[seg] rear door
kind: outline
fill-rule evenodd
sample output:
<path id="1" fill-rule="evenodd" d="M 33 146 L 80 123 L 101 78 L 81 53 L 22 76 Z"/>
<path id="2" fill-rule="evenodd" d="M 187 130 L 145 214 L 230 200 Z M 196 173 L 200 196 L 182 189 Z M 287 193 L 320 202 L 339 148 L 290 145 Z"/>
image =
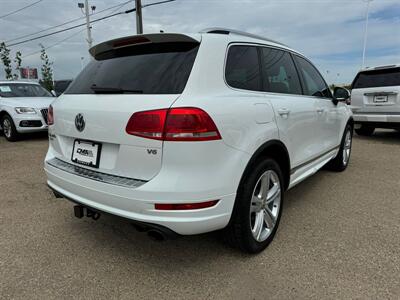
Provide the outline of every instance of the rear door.
<path id="1" fill-rule="evenodd" d="M 69 87 L 63 95 L 57 99 L 53 105 L 54 109 L 54 123 L 49 132 L 52 145 L 56 157 L 72 164 L 79 165 L 105 173 L 144 180 L 148 180 L 155 176 L 161 168 L 162 148 L 162 141 L 130 135 L 126 131 L 126 127 L 133 113 L 140 111 L 169 108 L 183 91 L 190 75 L 199 46 L 199 42 L 189 38 L 184 42 L 171 42 L 172 37 L 165 36 L 167 43 L 153 43 L 148 40 L 142 43 L 135 42 L 132 46 L 130 40 L 119 40 L 116 49 L 104 47 L 105 51 L 94 50 L 95 57 Z"/>
<path id="2" fill-rule="evenodd" d="M 304 91 L 304 95 L 310 99 L 314 99 L 316 103 L 317 126 L 314 128 L 314 132 L 318 140 L 320 155 L 331 150 L 339 145 L 341 137 L 340 129 L 342 128 L 341 123 L 345 118 L 344 116 L 345 110 L 339 108 L 342 104 L 335 105 L 332 100 L 332 95 L 326 83 L 321 75 L 315 67 L 306 59 L 297 55 L 293 55 L 303 83 Z"/>
<path id="3" fill-rule="evenodd" d="M 356 109 L 355 113 L 381 113 L 385 114 L 396 113 L 400 113 L 400 67 L 395 67 L 391 68 L 385 68 L 365 71 L 358 73 L 352 84 L 351 105 Z"/>
<path id="4" fill-rule="evenodd" d="M 268 92 L 265 97 L 269 100 L 274 109 L 280 136 L 287 146 L 291 157 L 292 165 L 294 167 L 307 162 L 318 154 L 321 148 L 318 134 L 316 134 L 319 125 L 317 119 L 316 108 L 319 100 L 309 97 L 302 96 L 302 89 L 299 77 L 290 53 L 286 51 L 278 49 L 266 47 L 260 47 L 264 84 L 264 91 Z"/>

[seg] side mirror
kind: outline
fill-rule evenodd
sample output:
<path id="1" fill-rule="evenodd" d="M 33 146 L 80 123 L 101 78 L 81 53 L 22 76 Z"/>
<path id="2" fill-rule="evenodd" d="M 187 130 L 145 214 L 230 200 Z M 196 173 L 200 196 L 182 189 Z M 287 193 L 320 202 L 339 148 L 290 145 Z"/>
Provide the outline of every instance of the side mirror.
<path id="1" fill-rule="evenodd" d="M 350 93 L 347 89 L 340 87 L 336 87 L 335 86 L 333 95 L 334 97 L 334 101 L 337 105 L 338 102 L 342 102 L 347 101 L 350 97 Z"/>
<path id="2" fill-rule="evenodd" d="M 55 97 L 57 97 L 56 92 L 53 90 L 51 90 L 51 94 Z"/>

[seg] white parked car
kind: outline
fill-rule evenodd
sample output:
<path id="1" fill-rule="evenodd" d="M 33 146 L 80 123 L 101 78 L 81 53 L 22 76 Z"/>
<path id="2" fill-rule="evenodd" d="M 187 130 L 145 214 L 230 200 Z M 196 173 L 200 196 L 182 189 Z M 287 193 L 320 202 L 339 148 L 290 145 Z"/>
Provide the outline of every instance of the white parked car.
<path id="1" fill-rule="evenodd" d="M 249 34 L 222 29 L 218 29 L 190 35 L 180 34 L 148 34 L 116 39 L 99 44 L 90 50 L 94 58 L 60 98 L 55 101 L 49 111 L 49 129 L 50 145 L 45 161 L 48 184 L 58 197 L 64 197 L 76 203 L 75 214 L 79 218 L 85 214 L 95 217 L 104 212 L 127 218 L 154 236 L 161 237 L 172 234 L 189 235 L 225 229 L 228 239 L 243 250 L 254 253 L 263 250 L 271 241 L 277 229 L 282 211 L 284 192 L 326 165 L 336 171 L 343 171 L 348 165 L 351 148 L 353 120 L 349 108 L 333 96 L 323 78 L 309 60 L 296 51 L 276 42 Z"/>
<path id="2" fill-rule="evenodd" d="M 42 131 L 46 131 L 48 127 L 47 122 L 47 117 L 48 107 L 54 99 L 54 96 L 40 85 L 34 82 L 12 81 L 0 81 L 0 127 L 6 139 L 10 141 L 16 141 L 21 133 L 26 133 Z"/>
<path id="3" fill-rule="evenodd" d="M 353 107 L 355 126 L 355 131 L 360 135 L 372 135 L 376 128 L 387 128 L 400 130 L 400 65 L 391 65 L 365 69 L 360 71 L 355 78 L 352 84 L 351 103 Z"/>

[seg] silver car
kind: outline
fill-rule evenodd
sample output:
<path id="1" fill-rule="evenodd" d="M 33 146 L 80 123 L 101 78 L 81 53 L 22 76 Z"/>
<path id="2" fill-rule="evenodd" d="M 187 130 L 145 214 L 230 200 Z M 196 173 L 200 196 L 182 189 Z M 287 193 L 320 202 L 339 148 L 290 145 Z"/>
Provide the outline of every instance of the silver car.
<path id="1" fill-rule="evenodd" d="M 35 82 L 11 81 L 0 81 L 0 127 L 5 137 L 9 141 L 17 141 L 21 134 L 31 132 L 46 131 L 48 127 L 48 122 L 47 115 L 49 106 L 54 99 L 54 96 L 39 84 Z"/>
<path id="2" fill-rule="evenodd" d="M 372 135 L 376 128 L 387 128 L 400 130 L 400 65 L 390 65 L 365 69 L 360 71 L 355 78 L 352 85 L 351 102 L 354 115 L 355 127 L 356 133 L 360 135 Z"/>

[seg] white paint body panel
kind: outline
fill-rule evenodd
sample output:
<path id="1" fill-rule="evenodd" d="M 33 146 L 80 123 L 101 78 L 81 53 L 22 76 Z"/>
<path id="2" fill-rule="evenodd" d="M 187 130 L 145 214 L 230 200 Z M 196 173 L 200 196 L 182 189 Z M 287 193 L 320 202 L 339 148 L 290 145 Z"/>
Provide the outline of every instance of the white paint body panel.
<path id="1" fill-rule="evenodd" d="M 239 183 L 243 173 L 252 157 L 262 145 L 273 140 L 282 142 L 289 151 L 291 168 L 295 168 L 308 161 L 314 161 L 297 169 L 290 177 L 289 188 L 315 172 L 338 153 L 330 148 L 339 145 L 346 124 L 351 116 L 351 112 L 345 105 L 321 104 L 316 98 L 240 90 L 229 87 L 224 81 L 224 66 L 228 45 L 233 42 L 262 44 L 276 46 L 276 44 L 237 35 L 203 34 L 199 50 L 185 89 L 181 95 L 111 95 L 119 98 L 118 104 L 112 102 L 109 95 L 62 95 L 54 104 L 55 125 L 50 127 L 50 133 L 56 137 L 52 140 L 45 161 L 56 157 L 70 163 L 70 155 L 74 138 L 83 138 L 102 142 L 106 152 L 102 158 L 99 171 L 149 181 L 140 187 L 132 189 L 110 185 L 68 174 L 45 163 L 48 183 L 53 189 L 78 202 L 123 217 L 165 226 L 180 234 L 196 234 L 224 228 L 228 223 L 232 212 Z M 131 136 L 125 133 L 125 126 L 133 112 L 168 107 L 197 107 L 207 112 L 215 123 L 223 140 L 203 142 L 163 142 Z M 216 206 L 205 209 L 185 211 L 158 211 L 154 209 L 154 203 L 194 203 L 220 199 Z M 86 129 L 80 134 L 74 127 L 74 119 L 77 113 L 83 113 L 88 121 Z M 276 112 L 283 103 L 292 111 L 287 119 L 280 119 Z M 315 109 L 324 105 L 325 113 L 319 117 Z M 146 152 L 149 148 L 158 150 L 157 155 L 150 155 Z M 134 101 L 135 96 L 143 101 Z"/>

